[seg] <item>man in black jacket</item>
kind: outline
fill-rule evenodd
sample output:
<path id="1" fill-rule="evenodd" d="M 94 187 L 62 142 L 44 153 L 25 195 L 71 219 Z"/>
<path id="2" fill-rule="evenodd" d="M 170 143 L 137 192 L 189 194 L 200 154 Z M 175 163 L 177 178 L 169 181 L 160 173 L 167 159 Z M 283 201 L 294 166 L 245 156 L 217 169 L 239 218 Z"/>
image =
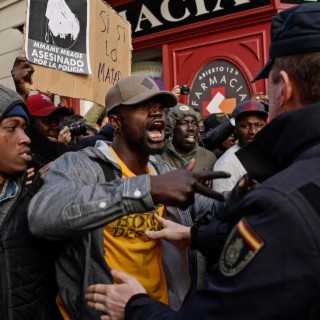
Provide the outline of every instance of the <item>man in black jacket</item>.
<path id="1" fill-rule="evenodd" d="M 254 81 L 268 77 L 268 91 L 271 122 L 259 133 L 254 141 L 239 151 L 238 155 L 249 174 L 260 182 L 259 186 L 247 194 L 228 214 L 237 222 L 227 239 L 217 264 L 210 271 L 208 288 L 190 294 L 179 311 L 174 311 L 167 306 L 153 300 L 146 295 L 144 290 L 135 279 L 118 271 L 112 271 L 119 284 L 114 286 L 96 285 L 89 288 L 87 296 L 89 305 L 103 311 L 108 309 L 105 319 L 155 319 L 320 319 L 320 309 L 318 299 L 320 292 L 320 230 L 320 128 L 319 124 L 320 110 L 320 82 L 319 78 L 320 64 L 320 3 L 305 3 L 282 12 L 273 18 L 271 32 L 270 60 Z M 182 230 L 176 225 L 163 221 L 165 229 L 148 235 L 152 237 L 163 236 L 172 241 L 189 241 L 210 247 L 208 239 L 211 234 L 201 227 Z M 175 233 L 169 232 L 175 227 Z"/>
<path id="2" fill-rule="evenodd" d="M 21 97 L 15 92 L 5 87 L 0 85 L 0 148 L 1 152 L 0 163 L 0 283 L 0 319 L 7 320 L 36 320 L 61 319 L 55 304 L 55 298 L 57 291 L 54 286 L 55 278 L 50 272 L 50 258 L 53 254 L 47 242 L 36 238 L 29 233 L 27 214 L 27 207 L 34 191 L 26 184 L 27 175 L 26 170 L 27 162 L 31 161 L 30 140 L 26 133 L 29 123 L 29 113 L 27 107 Z"/>

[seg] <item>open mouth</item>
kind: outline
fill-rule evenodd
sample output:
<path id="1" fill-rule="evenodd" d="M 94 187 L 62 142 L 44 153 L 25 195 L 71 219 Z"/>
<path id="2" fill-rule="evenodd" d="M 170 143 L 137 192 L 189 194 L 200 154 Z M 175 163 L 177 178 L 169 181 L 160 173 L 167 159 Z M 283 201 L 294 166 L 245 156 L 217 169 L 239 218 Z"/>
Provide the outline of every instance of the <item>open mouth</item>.
<path id="1" fill-rule="evenodd" d="M 20 157 L 25 161 L 28 162 L 32 160 L 31 153 L 30 155 L 30 150 L 25 150 L 24 152 L 20 153 Z"/>
<path id="2" fill-rule="evenodd" d="M 150 141 L 155 142 L 162 142 L 164 139 L 164 128 L 165 126 L 164 121 L 159 120 L 155 120 L 148 129 L 147 131 L 147 135 Z"/>
<path id="3" fill-rule="evenodd" d="M 186 142 L 191 143 L 195 143 L 196 141 L 196 139 L 194 135 L 190 135 L 185 138 Z"/>

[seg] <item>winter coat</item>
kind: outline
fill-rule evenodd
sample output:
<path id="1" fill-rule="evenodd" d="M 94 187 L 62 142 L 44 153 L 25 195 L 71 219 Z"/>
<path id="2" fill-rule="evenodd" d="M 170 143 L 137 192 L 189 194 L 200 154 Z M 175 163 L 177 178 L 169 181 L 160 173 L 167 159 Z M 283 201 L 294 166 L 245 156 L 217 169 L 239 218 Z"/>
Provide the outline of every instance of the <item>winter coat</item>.
<path id="1" fill-rule="evenodd" d="M 55 297 L 57 293 L 53 267 L 54 251 L 56 247 L 56 242 L 53 247 L 46 241 L 37 238 L 30 234 L 27 216 L 27 208 L 34 191 L 31 187 L 26 187 L 26 173 L 23 172 L 10 176 L 5 177 L 15 184 L 15 192 L 12 197 L 2 201 L 0 205 L 0 315 L 0 319 L 5 320 L 56 320 L 61 319 L 55 303 Z M 19 104 L 25 111 L 28 114 L 27 108 L 24 102 L 18 94 L 0 84 L 0 122 L 7 111 Z"/>
<path id="2" fill-rule="evenodd" d="M 161 319 L 165 320 L 192 319 L 232 320 L 237 319 L 258 320 L 284 319 L 297 320 L 316 320 L 320 318 L 320 307 L 318 301 L 320 293 L 320 278 L 319 274 L 320 262 L 320 130 L 319 122 L 320 114 L 320 103 L 280 115 L 258 133 L 254 141 L 239 150 L 237 154 L 250 175 L 261 183 L 257 188 L 247 194 L 228 214 L 238 221 L 227 239 L 217 264 L 210 271 L 208 288 L 195 292 L 186 299 L 180 311 L 176 312 L 167 306 L 151 299 L 146 295 L 134 296 L 126 307 L 125 320 Z M 207 242 L 208 249 L 211 242 Z"/>

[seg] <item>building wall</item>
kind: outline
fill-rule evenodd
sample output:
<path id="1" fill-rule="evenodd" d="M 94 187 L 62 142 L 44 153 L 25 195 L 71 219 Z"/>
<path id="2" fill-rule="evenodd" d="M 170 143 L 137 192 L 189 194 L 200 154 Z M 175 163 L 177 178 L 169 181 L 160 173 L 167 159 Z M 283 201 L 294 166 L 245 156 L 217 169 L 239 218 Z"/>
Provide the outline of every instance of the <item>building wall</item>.
<path id="1" fill-rule="evenodd" d="M 0 0 L 0 83 L 13 89 L 14 89 L 14 85 L 11 76 L 11 69 L 13 65 L 15 58 L 22 55 L 23 35 L 17 28 L 25 23 L 26 1 L 24 0 Z"/>

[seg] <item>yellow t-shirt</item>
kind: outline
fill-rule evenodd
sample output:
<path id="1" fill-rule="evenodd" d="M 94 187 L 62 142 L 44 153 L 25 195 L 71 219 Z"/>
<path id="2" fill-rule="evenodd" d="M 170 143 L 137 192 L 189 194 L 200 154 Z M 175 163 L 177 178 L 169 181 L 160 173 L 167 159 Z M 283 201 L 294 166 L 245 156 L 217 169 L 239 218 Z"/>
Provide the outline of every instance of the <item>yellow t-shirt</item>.
<path id="1" fill-rule="evenodd" d="M 63 303 L 62 298 L 60 293 L 59 292 L 56 298 L 56 302 L 58 306 L 58 307 L 63 319 L 66 320 L 72 320 L 65 307 Z"/>
<path id="2" fill-rule="evenodd" d="M 156 210 L 145 213 L 132 213 L 114 221 L 105 226 L 104 231 L 104 242 L 105 258 L 111 269 L 118 269 L 136 277 L 145 288 L 147 292 L 151 297 L 164 303 L 168 303 L 168 299 L 167 284 L 162 265 L 162 257 L 161 242 L 158 240 L 151 240 L 145 234 L 145 230 L 160 230 L 159 224 L 154 218 L 155 212 L 160 216 L 164 216 L 164 206 L 162 205 Z M 129 178 L 135 176 L 121 160 L 113 150 L 111 149 L 122 171 L 122 178 Z M 147 167 L 147 173 L 152 174 L 151 170 Z"/>
<path id="3" fill-rule="evenodd" d="M 109 267 L 115 269 L 123 271 L 137 278 L 140 283 L 144 286 L 148 294 L 153 298 L 164 303 L 168 304 L 168 291 L 167 284 L 162 265 L 162 253 L 160 240 L 151 240 L 145 234 L 145 230 L 160 230 L 159 224 L 154 218 L 155 212 L 160 216 L 164 216 L 164 206 L 162 205 L 156 210 L 145 213 L 135 213 L 124 216 L 117 220 L 113 221 L 104 227 L 104 246 L 105 258 Z M 121 160 L 117 155 L 112 148 L 110 148 L 114 155 L 122 171 L 122 178 L 129 178 L 135 176 Z M 56 300 L 61 314 L 64 320 L 72 320 L 65 308 L 60 293 Z M 147 173 L 152 174 L 151 169 L 147 168 Z"/>

